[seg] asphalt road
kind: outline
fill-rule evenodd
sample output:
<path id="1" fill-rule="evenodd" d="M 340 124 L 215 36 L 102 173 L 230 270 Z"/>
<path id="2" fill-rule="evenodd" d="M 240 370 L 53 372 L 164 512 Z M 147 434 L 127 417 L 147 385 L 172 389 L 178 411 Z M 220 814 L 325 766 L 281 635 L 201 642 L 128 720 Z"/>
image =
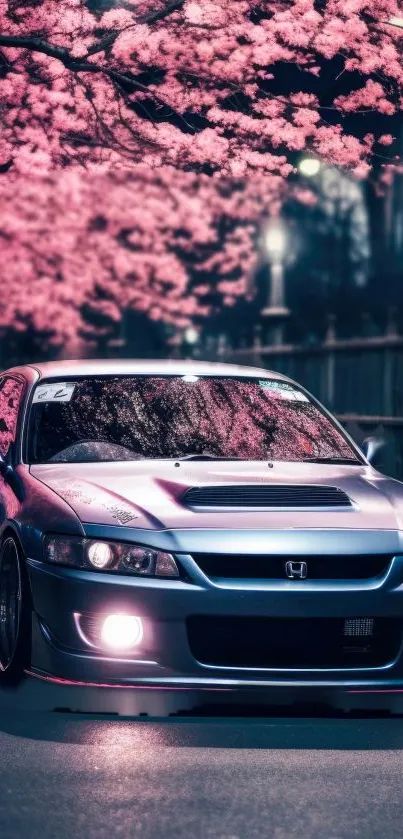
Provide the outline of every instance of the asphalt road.
<path id="1" fill-rule="evenodd" d="M 277 717 L 253 718 L 192 717 L 142 720 L 16 709 L 10 706 L 0 709 L 0 839 L 54 839 L 130 837 L 154 839 L 286 839 L 290 837 L 332 839 L 403 837 L 403 719 Z"/>

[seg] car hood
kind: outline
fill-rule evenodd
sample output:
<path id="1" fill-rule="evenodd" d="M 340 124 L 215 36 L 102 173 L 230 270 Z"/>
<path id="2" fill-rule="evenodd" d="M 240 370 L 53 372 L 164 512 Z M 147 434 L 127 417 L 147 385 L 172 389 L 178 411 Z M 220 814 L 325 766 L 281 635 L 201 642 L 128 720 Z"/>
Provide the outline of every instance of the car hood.
<path id="1" fill-rule="evenodd" d="M 369 466 L 275 463 L 272 468 L 261 462 L 182 462 L 154 460 L 133 462 L 38 465 L 31 467 L 30 473 L 68 503 L 83 523 L 156 530 L 196 528 L 239 529 L 323 528 L 394 530 L 403 529 L 403 484 L 381 475 Z M 182 500 L 183 494 L 188 488 L 219 485 L 248 484 L 325 485 L 337 487 L 345 492 L 352 501 L 352 508 L 238 510 L 197 510 L 186 507 Z"/>

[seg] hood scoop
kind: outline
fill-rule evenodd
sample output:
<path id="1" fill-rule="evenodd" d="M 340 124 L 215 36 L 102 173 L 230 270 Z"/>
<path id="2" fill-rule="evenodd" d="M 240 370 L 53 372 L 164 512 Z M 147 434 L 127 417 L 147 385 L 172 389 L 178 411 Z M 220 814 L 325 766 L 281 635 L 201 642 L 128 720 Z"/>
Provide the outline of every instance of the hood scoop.
<path id="1" fill-rule="evenodd" d="M 335 486 L 305 485 L 265 485 L 253 484 L 241 485 L 216 485 L 190 488 L 181 496 L 182 503 L 193 509 L 210 508 L 267 509 L 285 509 L 345 508 L 352 507 L 352 502 L 345 492 Z"/>

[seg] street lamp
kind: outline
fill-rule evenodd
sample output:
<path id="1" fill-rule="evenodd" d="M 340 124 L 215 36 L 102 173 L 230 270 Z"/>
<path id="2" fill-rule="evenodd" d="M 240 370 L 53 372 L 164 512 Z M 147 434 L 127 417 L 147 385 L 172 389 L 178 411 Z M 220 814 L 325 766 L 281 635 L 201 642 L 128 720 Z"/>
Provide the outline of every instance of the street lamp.
<path id="1" fill-rule="evenodd" d="M 287 248 L 287 235 L 283 224 L 277 219 L 269 224 L 263 238 L 263 244 L 268 257 L 270 268 L 270 283 L 268 293 L 267 303 L 261 314 L 265 318 L 268 325 L 268 338 L 271 343 L 278 345 L 283 344 L 284 322 L 290 313 L 285 304 L 284 271 L 284 259 Z"/>
<path id="2" fill-rule="evenodd" d="M 182 334 L 182 350 L 185 354 L 185 357 L 189 357 L 194 358 L 198 353 L 199 349 L 198 344 L 200 339 L 200 335 L 198 330 L 193 326 L 188 326 Z"/>
<path id="3" fill-rule="evenodd" d="M 319 173 L 321 166 L 320 160 L 314 157 L 307 156 L 300 159 L 298 165 L 298 169 L 301 174 L 306 177 L 314 177 Z"/>
<path id="4" fill-rule="evenodd" d="M 270 261 L 275 262 L 282 262 L 286 247 L 286 236 L 284 228 L 280 223 L 277 222 L 270 225 L 267 230 L 265 236 L 265 245 Z"/>
<path id="5" fill-rule="evenodd" d="M 198 341 L 199 337 L 199 333 L 198 332 L 194 327 L 190 326 L 188 327 L 187 327 L 184 334 L 184 338 L 186 343 L 191 345 L 195 345 Z"/>

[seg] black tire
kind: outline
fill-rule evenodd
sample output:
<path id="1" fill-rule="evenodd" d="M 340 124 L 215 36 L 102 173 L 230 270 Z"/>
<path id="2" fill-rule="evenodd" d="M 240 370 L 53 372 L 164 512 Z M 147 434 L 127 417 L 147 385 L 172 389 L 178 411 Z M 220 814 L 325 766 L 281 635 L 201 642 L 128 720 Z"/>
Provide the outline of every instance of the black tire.
<path id="1" fill-rule="evenodd" d="M 0 686 L 16 686 L 24 676 L 24 669 L 28 668 L 30 663 L 31 635 L 31 602 L 29 586 L 24 558 L 17 542 L 12 535 L 7 535 L 2 542 L 0 550 Z"/>

